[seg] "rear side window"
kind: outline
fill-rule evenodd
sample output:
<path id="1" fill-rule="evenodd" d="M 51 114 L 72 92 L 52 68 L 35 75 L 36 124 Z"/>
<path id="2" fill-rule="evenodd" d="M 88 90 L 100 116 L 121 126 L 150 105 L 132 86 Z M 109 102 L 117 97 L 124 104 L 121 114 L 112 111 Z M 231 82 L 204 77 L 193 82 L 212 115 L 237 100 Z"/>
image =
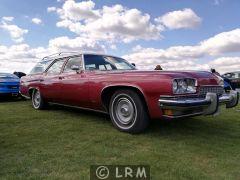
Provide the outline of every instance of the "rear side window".
<path id="1" fill-rule="evenodd" d="M 65 59 L 60 60 L 56 61 L 54 64 L 53 63 L 49 69 L 48 68 L 47 74 L 56 75 L 54 74 L 59 74 L 61 71 L 63 65 L 65 61 Z"/>
<path id="2" fill-rule="evenodd" d="M 64 72 L 70 72 L 74 71 L 75 73 L 75 71 L 71 69 L 73 65 L 74 66 L 78 66 L 81 67 L 82 65 L 82 59 L 79 55 L 79 57 L 74 57 L 69 59 L 64 68 Z"/>

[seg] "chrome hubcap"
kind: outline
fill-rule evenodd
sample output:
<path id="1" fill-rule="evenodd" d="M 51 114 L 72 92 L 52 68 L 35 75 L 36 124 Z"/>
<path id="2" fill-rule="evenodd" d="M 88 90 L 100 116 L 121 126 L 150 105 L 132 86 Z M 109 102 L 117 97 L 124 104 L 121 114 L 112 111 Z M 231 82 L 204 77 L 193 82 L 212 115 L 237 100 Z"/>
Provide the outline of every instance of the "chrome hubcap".
<path id="1" fill-rule="evenodd" d="M 40 95 L 39 91 L 38 91 L 36 92 L 35 92 L 33 100 L 33 103 L 35 107 L 39 107 L 40 103 L 40 98 L 41 100 Z"/>
<path id="2" fill-rule="evenodd" d="M 131 123 L 134 119 L 135 117 L 135 113 L 134 106 L 131 101 L 126 98 L 121 98 L 119 99 L 118 100 L 116 104 L 115 109 L 115 110 L 117 118 L 122 124 L 127 125 Z"/>

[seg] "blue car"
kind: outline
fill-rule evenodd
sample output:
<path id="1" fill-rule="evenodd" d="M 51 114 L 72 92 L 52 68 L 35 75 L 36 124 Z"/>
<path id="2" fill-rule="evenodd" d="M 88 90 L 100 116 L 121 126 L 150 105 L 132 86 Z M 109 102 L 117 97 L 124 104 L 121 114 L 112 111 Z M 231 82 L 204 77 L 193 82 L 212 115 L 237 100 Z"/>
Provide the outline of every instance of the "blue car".
<path id="1" fill-rule="evenodd" d="M 13 74 L 7 73 L 0 73 L 0 96 L 18 96 L 19 94 L 19 90 L 20 78 Z"/>

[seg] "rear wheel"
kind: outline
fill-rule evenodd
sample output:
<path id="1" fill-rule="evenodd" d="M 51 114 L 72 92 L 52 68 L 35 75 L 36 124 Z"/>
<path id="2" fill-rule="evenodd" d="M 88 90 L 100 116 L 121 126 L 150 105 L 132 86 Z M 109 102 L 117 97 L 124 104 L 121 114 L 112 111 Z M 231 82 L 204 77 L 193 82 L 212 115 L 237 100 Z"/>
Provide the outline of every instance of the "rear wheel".
<path id="1" fill-rule="evenodd" d="M 46 108 L 47 104 L 43 99 L 39 90 L 35 89 L 32 94 L 32 104 L 35 110 L 36 109 L 40 110 Z"/>
<path id="2" fill-rule="evenodd" d="M 129 90 L 120 90 L 116 92 L 115 92 L 112 97 L 110 102 L 109 111 L 112 122 L 115 127 L 120 130 L 125 132 L 134 133 L 138 133 L 143 131 L 147 126 L 149 122 L 149 119 L 147 111 L 145 104 L 140 97 L 135 91 Z"/>

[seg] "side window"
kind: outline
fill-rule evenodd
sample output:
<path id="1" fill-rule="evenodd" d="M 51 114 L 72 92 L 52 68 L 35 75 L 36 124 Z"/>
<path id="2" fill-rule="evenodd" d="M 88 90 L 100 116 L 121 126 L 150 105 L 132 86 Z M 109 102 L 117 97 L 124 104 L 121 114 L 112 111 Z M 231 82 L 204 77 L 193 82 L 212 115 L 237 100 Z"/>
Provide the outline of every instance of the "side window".
<path id="1" fill-rule="evenodd" d="M 104 56 L 98 55 L 84 55 L 85 67 L 86 70 L 109 70 L 116 69 L 116 67 L 108 62 L 106 60 Z"/>
<path id="2" fill-rule="evenodd" d="M 71 72 L 74 71 L 70 68 L 74 65 L 81 67 L 82 65 L 82 58 L 80 57 L 72 57 L 74 58 L 70 58 L 66 64 L 64 68 L 64 72 Z"/>
<path id="3" fill-rule="evenodd" d="M 63 65 L 65 61 L 65 59 L 63 60 L 59 60 L 57 61 L 48 69 L 47 74 L 53 74 L 51 75 L 59 74 L 61 71 Z"/>

